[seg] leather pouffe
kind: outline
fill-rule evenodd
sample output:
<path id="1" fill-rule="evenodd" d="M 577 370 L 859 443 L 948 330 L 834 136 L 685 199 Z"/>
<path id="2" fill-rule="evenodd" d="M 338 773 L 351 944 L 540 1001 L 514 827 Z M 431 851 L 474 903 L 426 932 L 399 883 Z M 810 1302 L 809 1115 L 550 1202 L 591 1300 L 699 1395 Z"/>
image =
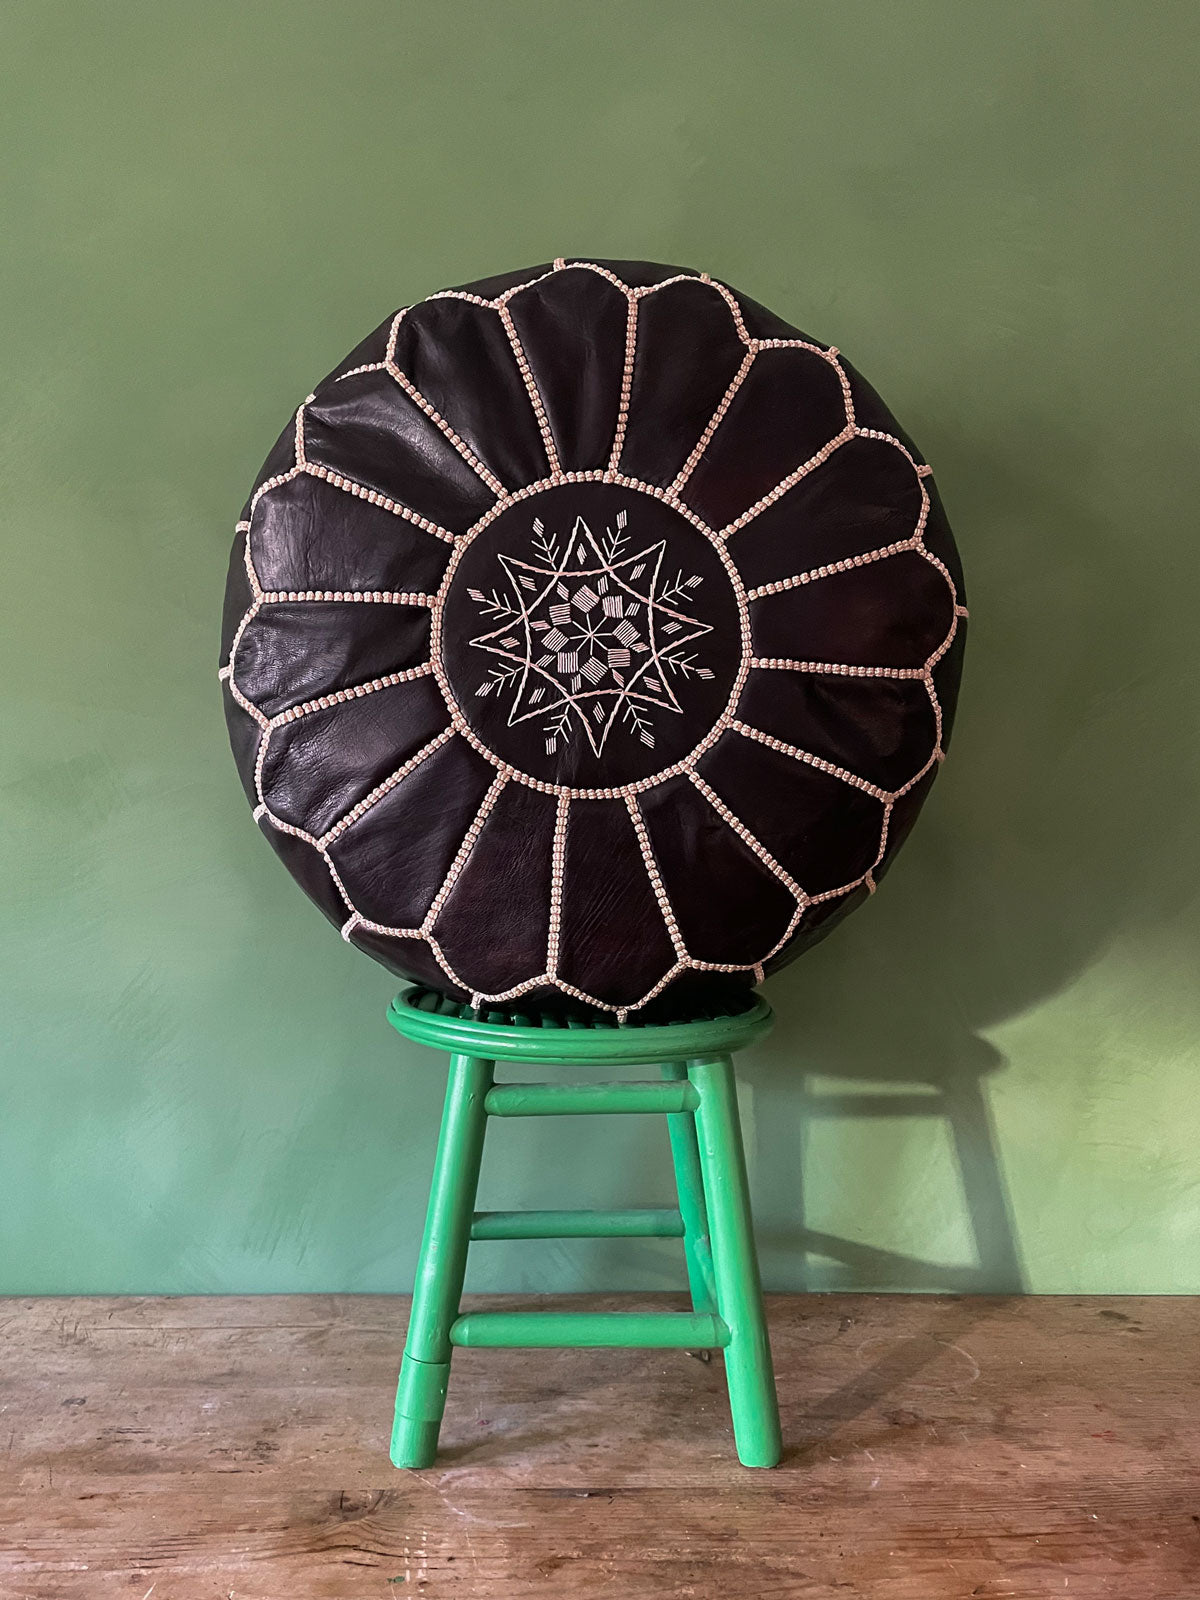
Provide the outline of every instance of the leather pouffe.
<path id="1" fill-rule="evenodd" d="M 708 275 L 645 263 L 564 261 L 438 293 L 388 319 L 306 398 L 268 458 L 237 528 L 228 584 L 221 672 L 234 754 L 258 823 L 301 886 L 350 941 L 395 971 L 480 1007 L 662 1017 L 728 999 L 798 954 L 871 893 L 915 819 L 948 744 L 967 616 L 958 557 L 927 465 L 871 388 L 841 356 Z"/>

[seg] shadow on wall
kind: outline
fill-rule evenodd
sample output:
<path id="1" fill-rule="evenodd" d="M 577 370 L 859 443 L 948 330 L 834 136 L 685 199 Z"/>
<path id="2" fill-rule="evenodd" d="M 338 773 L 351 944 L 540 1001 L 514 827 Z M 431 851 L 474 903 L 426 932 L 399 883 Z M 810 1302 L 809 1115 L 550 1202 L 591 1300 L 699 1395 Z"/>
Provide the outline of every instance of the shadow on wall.
<path id="1" fill-rule="evenodd" d="M 981 1033 L 1068 988 L 1122 935 L 1167 916 L 1186 904 L 1198 865 L 1186 751 L 1177 730 L 1188 725 L 1180 644 L 1190 636 L 1185 603 L 1141 557 L 1147 549 L 1171 548 L 1172 530 L 1129 526 L 1104 499 L 1102 463 L 1062 457 L 1053 484 L 1013 474 L 1019 448 L 992 459 L 944 436 L 936 465 L 963 548 L 972 624 L 958 726 L 949 762 L 924 816 L 877 897 L 822 946 L 767 984 L 779 1020 L 772 1038 L 741 1065 L 752 1092 L 760 1235 L 767 1281 L 791 1287 L 1008 1292 L 1026 1287 L 988 1089 L 1007 1062 Z M 808 1226 L 803 1153 L 829 1119 L 944 1118 L 951 1137 L 977 1263 L 952 1267 L 876 1248 Z M 900 1214 L 916 1202 L 911 1176 L 854 1159 L 850 1173 L 819 1173 L 826 1195 L 843 1182 L 872 1185 L 878 1215 Z M 1029 435 L 1061 432 L 1050 419 L 1030 416 Z M 1169 514 L 1161 502 L 1142 509 L 1149 520 Z"/>

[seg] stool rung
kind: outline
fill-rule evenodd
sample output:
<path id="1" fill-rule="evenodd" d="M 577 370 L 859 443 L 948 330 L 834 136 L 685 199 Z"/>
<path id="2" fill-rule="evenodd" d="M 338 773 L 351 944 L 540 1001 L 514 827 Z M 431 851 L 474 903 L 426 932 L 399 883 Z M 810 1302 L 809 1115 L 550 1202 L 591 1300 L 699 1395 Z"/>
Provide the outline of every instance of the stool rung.
<path id="1" fill-rule="evenodd" d="M 494 1086 L 485 1096 L 484 1107 L 490 1116 L 530 1116 L 601 1113 L 672 1113 L 695 1110 L 699 1102 L 697 1092 L 687 1080 L 662 1082 L 626 1082 L 587 1084 L 512 1083 Z"/>
<path id="2" fill-rule="evenodd" d="M 448 1331 L 451 1344 L 457 1346 L 508 1348 L 722 1348 L 730 1344 L 730 1329 L 720 1317 L 708 1313 L 568 1312 L 482 1312 L 459 1316 Z"/>
<path id="3" fill-rule="evenodd" d="M 488 1240 L 564 1238 L 653 1237 L 682 1237 L 684 1232 L 683 1220 L 678 1210 L 633 1209 L 629 1210 L 499 1211 L 474 1213 L 470 1233 L 471 1241 Z"/>

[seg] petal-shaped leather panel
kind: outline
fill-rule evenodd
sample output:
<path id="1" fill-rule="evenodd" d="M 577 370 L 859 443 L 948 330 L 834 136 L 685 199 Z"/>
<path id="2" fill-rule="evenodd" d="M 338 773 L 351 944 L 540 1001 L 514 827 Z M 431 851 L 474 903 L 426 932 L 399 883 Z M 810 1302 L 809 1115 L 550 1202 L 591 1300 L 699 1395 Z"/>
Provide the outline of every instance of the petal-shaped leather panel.
<path id="1" fill-rule="evenodd" d="M 515 295 L 509 305 L 510 315 L 540 393 L 562 470 L 575 471 L 607 467 L 615 436 L 623 373 L 628 300 L 619 288 L 598 274 L 583 268 L 558 272 L 535 292 Z"/>
<path id="2" fill-rule="evenodd" d="M 260 824 L 261 830 L 302 890 L 334 925 L 340 927 L 349 914 L 324 858 L 313 846 L 295 836 L 274 828 L 264 819 Z"/>
<path id="3" fill-rule="evenodd" d="M 687 779 L 678 777 L 639 796 L 654 855 L 686 947 L 692 958 L 708 962 L 750 965 L 763 959 L 770 948 L 783 936 L 797 907 L 793 895 Z"/>
<path id="4" fill-rule="evenodd" d="M 571 807 L 566 836 L 564 887 L 561 908 L 559 974 L 565 981 L 615 1005 L 631 1005 L 676 963 L 674 950 L 651 884 L 630 814 L 623 800 L 580 802 Z M 631 947 L 630 930 L 638 930 L 636 944 Z"/>
<path id="5" fill-rule="evenodd" d="M 785 948 L 764 964 L 766 973 L 770 974 L 791 962 L 800 953 L 818 944 L 851 912 L 870 898 L 871 890 L 864 884 L 852 890 L 807 908 L 796 935 Z"/>
<path id="6" fill-rule="evenodd" d="M 756 356 L 681 496 L 712 527 L 722 529 L 766 495 L 837 436 L 846 426 L 844 395 L 836 372 L 827 360 L 803 348 L 765 349 Z"/>
<path id="7" fill-rule="evenodd" d="M 305 458 L 390 499 L 451 532 L 462 532 L 495 502 L 495 494 L 467 462 L 448 437 L 386 371 L 375 371 L 346 378 L 321 392 L 304 410 Z"/>
<path id="8" fill-rule="evenodd" d="M 729 545 L 748 588 L 783 580 L 912 538 L 918 528 L 923 500 L 920 480 L 906 457 L 889 443 L 856 437 L 843 444 L 821 464 L 731 536 Z"/>
<path id="9" fill-rule="evenodd" d="M 851 677 L 784 670 L 753 669 L 738 704 L 738 720 L 854 773 L 891 792 L 915 776 L 928 758 L 936 738 L 936 719 L 928 692 L 922 680 Z"/>
<path id="10" fill-rule="evenodd" d="M 256 572 L 263 590 L 276 592 L 347 591 L 436 592 L 450 557 L 450 545 L 413 523 L 310 474 L 300 474 L 264 494 L 254 512 L 251 541 Z"/>
<path id="11" fill-rule="evenodd" d="M 870 868 L 878 854 L 883 824 L 883 802 L 814 766 L 740 735 L 728 735 L 700 762 L 700 775 L 740 821 L 809 895 L 818 894 L 854 881 Z"/>
<path id="12" fill-rule="evenodd" d="M 356 924 L 348 933 L 348 942 L 371 956 L 391 971 L 410 981 L 418 981 L 436 988 L 460 1001 L 469 1001 L 469 992 L 452 981 L 438 963 L 430 945 L 418 938 L 401 938 L 383 934 Z"/>
<path id="13" fill-rule="evenodd" d="M 826 577 L 814 583 L 752 601 L 751 610 L 755 652 L 757 656 L 877 667 L 920 668 L 944 639 L 953 621 L 953 604 L 948 587 L 935 568 L 916 552 L 906 551 L 874 563 Z"/>
<path id="14" fill-rule="evenodd" d="M 444 742 L 329 845 L 329 854 L 352 895 L 356 909 L 365 919 L 390 927 L 414 928 L 421 924 L 449 870 L 467 829 L 496 774 L 460 737 Z"/>
<path id="15" fill-rule="evenodd" d="M 516 985 L 545 970 L 551 893 L 551 866 L 556 806 L 554 799 L 519 783 L 509 783 L 499 793 L 433 926 L 433 934 L 451 966 L 477 991 L 499 992 Z M 505 907 L 505 937 L 497 938 L 493 928 L 480 920 L 479 905 L 494 900 Z"/>
<path id="16" fill-rule="evenodd" d="M 658 1022 L 718 1005 L 825 936 L 878 885 L 939 771 L 956 705 L 966 626 L 960 562 L 932 476 L 879 396 L 842 358 L 754 300 L 687 269 L 643 262 L 557 260 L 422 300 L 380 323 L 320 384 L 279 435 L 242 515 L 252 526 L 233 540 L 220 657 L 231 746 L 250 805 L 286 867 L 349 941 L 400 975 L 437 986 L 487 1015 L 614 1012 Z"/>
<path id="17" fill-rule="evenodd" d="M 507 488 L 518 488 L 547 476 L 549 464 L 534 409 L 503 322 L 497 310 L 454 298 L 432 299 L 410 310 L 398 326 L 394 352 L 395 365 Z"/>
<path id="18" fill-rule="evenodd" d="M 306 601 L 265 604 L 243 631 L 233 672 L 240 691 L 269 717 L 313 699 L 420 666 L 429 661 L 430 613 L 423 605 L 346 602 L 323 603 Z"/>
<path id="19" fill-rule="evenodd" d="M 351 698 L 274 727 L 262 766 L 262 796 L 271 811 L 282 820 L 320 837 L 344 814 L 449 725 L 446 707 L 431 677 L 422 677 L 383 688 L 358 698 Z"/>
<path id="20" fill-rule="evenodd" d="M 633 376 L 627 429 L 620 463 L 623 473 L 664 487 L 672 483 L 698 443 L 747 354 L 727 304 L 713 287 L 697 281 L 668 284 L 639 303 Z"/>

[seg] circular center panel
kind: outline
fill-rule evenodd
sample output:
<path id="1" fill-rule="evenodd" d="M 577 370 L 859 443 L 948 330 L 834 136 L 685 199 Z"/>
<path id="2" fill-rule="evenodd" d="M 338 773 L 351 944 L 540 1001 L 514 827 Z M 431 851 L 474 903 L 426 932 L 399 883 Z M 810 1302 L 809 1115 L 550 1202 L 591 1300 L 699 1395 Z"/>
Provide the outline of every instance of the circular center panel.
<path id="1" fill-rule="evenodd" d="M 558 484 L 511 504 L 458 549 L 440 594 L 435 625 L 434 663 L 444 690 L 452 695 L 478 743 L 495 761 L 539 783 L 576 790 L 611 789 L 645 781 L 683 758 L 710 732 L 730 700 L 743 659 L 742 608 L 729 568 L 711 540 L 676 510 L 643 491 L 604 482 Z"/>

